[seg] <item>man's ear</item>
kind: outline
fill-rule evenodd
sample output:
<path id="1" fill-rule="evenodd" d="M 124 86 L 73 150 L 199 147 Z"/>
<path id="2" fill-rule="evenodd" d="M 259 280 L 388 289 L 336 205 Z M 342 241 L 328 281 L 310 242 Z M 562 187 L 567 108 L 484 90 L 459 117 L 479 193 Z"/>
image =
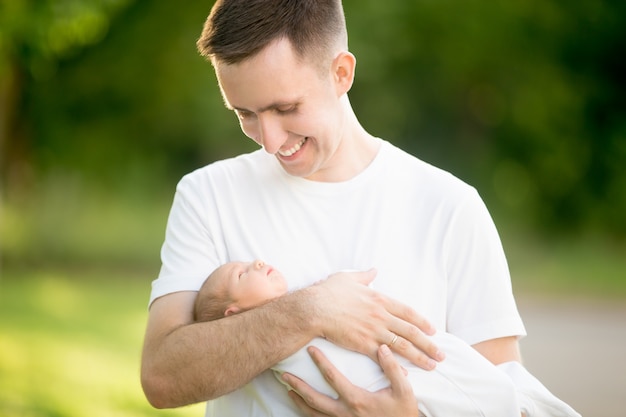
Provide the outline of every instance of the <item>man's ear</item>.
<path id="1" fill-rule="evenodd" d="M 227 308 L 224 314 L 225 317 L 228 317 L 227 316 L 239 313 L 241 310 L 237 305 L 233 304 Z"/>
<path id="2" fill-rule="evenodd" d="M 347 51 L 341 51 L 335 58 L 332 65 L 332 74 L 338 96 L 345 94 L 351 89 L 355 76 L 356 60 L 355 56 L 351 53 Z"/>

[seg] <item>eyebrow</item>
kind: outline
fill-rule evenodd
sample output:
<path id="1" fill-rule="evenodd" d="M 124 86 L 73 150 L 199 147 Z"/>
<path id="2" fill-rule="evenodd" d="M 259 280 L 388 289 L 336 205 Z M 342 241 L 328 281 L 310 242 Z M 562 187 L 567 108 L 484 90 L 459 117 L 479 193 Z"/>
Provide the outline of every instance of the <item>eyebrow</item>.
<path id="1" fill-rule="evenodd" d="M 263 107 L 258 110 L 258 113 L 262 113 L 270 110 L 274 110 L 280 107 L 284 106 L 297 105 L 301 102 L 301 98 L 297 98 L 297 99 L 290 101 L 275 102 Z M 239 111 L 250 112 L 254 113 L 253 111 L 245 108 L 241 108 L 236 106 L 231 106 L 226 106 L 232 110 Z"/>

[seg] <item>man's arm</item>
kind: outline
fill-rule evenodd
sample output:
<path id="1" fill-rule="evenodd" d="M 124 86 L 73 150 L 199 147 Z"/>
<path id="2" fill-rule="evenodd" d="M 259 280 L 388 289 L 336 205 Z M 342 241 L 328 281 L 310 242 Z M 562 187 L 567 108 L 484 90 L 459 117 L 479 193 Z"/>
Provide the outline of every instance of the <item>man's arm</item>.
<path id="1" fill-rule="evenodd" d="M 167 295 L 155 300 L 150 309 L 143 350 L 141 375 L 144 392 L 152 405 L 158 408 L 170 408 L 208 400 L 228 393 L 242 386 L 263 371 L 304 345 L 316 335 L 312 315 L 303 314 L 312 298 L 302 291 L 282 297 L 277 301 L 234 316 L 209 322 L 195 323 L 193 319 L 193 308 L 197 292 L 180 292 Z"/>
<path id="2" fill-rule="evenodd" d="M 429 332 L 431 326 L 411 309 L 377 293 L 366 286 L 375 277 L 375 272 L 337 274 L 313 286 L 286 295 L 272 302 L 246 312 L 210 322 L 198 323 L 193 322 L 193 310 L 196 292 L 179 292 L 162 297 L 153 302 L 149 314 L 142 359 L 142 383 L 146 396 L 152 405 L 159 408 L 175 407 L 216 398 L 241 387 L 264 370 L 293 353 L 315 337 L 324 337 L 345 347 L 377 358 L 378 345 L 389 342 L 391 334 L 397 333 L 407 346 L 411 340 L 411 348 L 406 350 L 417 362 L 428 362 L 425 352 L 432 357 L 436 357 L 437 347 L 423 335 L 422 330 Z"/>
<path id="3" fill-rule="evenodd" d="M 495 365 L 498 365 L 505 362 L 516 361 L 521 363 L 521 356 L 519 344 L 517 336 L 498 338 L 485 341 L 472 345 L 474 349 L 475 349 Z"/>

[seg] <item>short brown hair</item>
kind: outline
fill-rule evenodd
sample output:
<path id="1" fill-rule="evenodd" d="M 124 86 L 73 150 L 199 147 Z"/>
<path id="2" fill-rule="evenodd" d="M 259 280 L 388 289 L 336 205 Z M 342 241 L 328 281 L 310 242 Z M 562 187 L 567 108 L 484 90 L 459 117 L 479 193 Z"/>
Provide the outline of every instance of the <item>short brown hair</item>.
<path id="1" fill-rule="evenodd" d="M 338 43 L 347 47 L 347 33 L 341 0 L 217 0 L 212 9 L 197 44 L 199 52 L 213 62 L 217 61 L 229 64 L 239 63 L 255 55 L 273 41 L 282 38 L 287 38 L 300 58 L 313 58 L 322 64 L 326 59 L 333 58 L 334 49 Z"/>

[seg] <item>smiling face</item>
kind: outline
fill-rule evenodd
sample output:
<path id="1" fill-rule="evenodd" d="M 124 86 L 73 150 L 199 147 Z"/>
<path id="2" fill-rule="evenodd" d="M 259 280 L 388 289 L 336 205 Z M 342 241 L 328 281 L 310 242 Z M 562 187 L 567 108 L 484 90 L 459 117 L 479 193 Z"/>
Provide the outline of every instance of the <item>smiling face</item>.
<path id="1" fill-rule="evenodd" d="M 319 181 L 338 181 L 344 179 L 346 170 L 351 168 L 351 150 L 357 146 L 352 137 L 351 112 L 346 93 L 352 85 L 355 61 L 353 56 L 347 52 L 339 52 L 325 70 L 301 57 L 294 52 L 289 41 L 284 38 L 273 42 L 256 55 L 237 64 L 214 63 L 219 82 L 226 105 L 234 110 L 239 119 L 243 132 L 271 154 L 275 155 L 286 172 L 292 175 Z"/>
<path id="2" fill-rule="evenodd" d="M 229 315 L 243 310 L 247 310 L 254 307 L 285 294 L 287 291 L 287 284 L 285 279 L 281 273 L 258 259 L 252 262 L 231 262 L 219 268 L 211 279 L 217 279 L 224 280 L 228 295 L 232 301 L 232 305 L 226 310 L 225 315 Z"/>

